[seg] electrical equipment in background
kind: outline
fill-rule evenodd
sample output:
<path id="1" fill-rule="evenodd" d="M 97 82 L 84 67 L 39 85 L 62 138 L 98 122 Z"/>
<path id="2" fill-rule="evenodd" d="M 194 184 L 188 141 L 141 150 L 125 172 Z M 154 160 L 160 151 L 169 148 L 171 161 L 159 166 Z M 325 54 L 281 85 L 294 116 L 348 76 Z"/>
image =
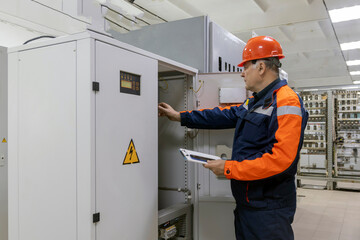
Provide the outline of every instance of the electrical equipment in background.
<path id="1" fill-rule="evenodd" d="M 336 134 L 335 148 L 336 152 L 334 164 L 335 170 L 335 176 L 340 177 L 360 177 L 360 163 L 359 159 L 360 143 L 360 90 L 339 90 L 334 93 L 336 99 L 335 114 L 336 116 L 335 120 Z"/>
<path id="2" fill-rule="evenodd" d="M 340 188 L 353 189 L 360 189 L 360 164 L 359 160 L 360 142 L 360 89 L 350 89 L 352 90 L 340 89 L 342 90 L 306 91 L 299 92 L 304 102 L 305 108 L 309 111 L 310 115 L 305 131 L 303 147 L 301 151 L 298 169 L 298 186 L 304 186 L 301 182 L 302 180 L 311 181 L 309 186 L 317 188 L 320 182 L 325 182 L 327 186 L 321 186 L 328 189 L 336 189 Z"/>
<path id="3" fill-rule="evenodd" d="M 170 239 L 183 240 L 188 240 L 192 239 L 192 204 L 177 204 L 161 210 L 159 212 L 158 219 L 159 227 L 158 225 L 159 235 L 159 240 L 166 240 Z"/>
<path id="4" fill-rule="evenodd" d="M 309 119 L 305 130 L 303 146 L 301 151 L 300 164 L 298 171 L 298 175 L 316 175 L 325 176 L 327 171 L 327 116 L 327 92 L 307 92 L 305 91 L 300 93 L 300 95 L 303 100 L 305 108 L 309 111 Z"/>

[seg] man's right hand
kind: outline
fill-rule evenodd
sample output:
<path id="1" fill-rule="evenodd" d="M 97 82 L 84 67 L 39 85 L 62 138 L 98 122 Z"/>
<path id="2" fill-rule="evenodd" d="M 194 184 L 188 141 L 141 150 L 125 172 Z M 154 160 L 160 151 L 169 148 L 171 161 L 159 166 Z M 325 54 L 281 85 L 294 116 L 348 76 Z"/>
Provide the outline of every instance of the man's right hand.
<path id="1" fill-rule="evenodd" d="M 180 112 L 175 111 L 171 106 L 166 103 L 162 102 L 163 103 L 159 103 L 158 108 L 158 115 L 159 117 L 164 116 L 168 117 L 168 119 L 174 121 L 179 121 L 180 123 L 181 119 L 180 116 Z"/>

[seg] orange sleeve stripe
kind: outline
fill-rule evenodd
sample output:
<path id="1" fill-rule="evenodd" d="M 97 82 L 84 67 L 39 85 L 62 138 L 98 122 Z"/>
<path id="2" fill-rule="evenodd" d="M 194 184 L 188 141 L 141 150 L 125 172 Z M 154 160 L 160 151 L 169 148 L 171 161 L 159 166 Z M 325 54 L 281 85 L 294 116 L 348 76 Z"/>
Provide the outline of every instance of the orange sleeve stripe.
<path id="1" fill-rule="evenodd" d="M 288 106 L 295 106 L 300 108 L 301 106 L 298 96 L 289 86 L 285 85 L 278 90 L 277 95 L 277 107 Z"/>
<path id="2" fill-rule="evenodd" d="M 301 127 L 302 117 L 297 115 L 289 114 L 277 116 L 278 124 L 278 129 L 275 134 L 275 137 L 278 142 L 273 145 L 272 154 L 268 153 L 263 154 L 261 157 L 251 160 L 243 160 L 242 162 L 232 161 L 226 161 L 224 171 L 225 176 L 230 179 L 234 179 L 248 181 L 263 179 L 279 174 L 289 168 L 295 159 L 297 153 L 301 135 Z M 286 106 L 293 104 L 300 107 L 300 103 L 296 94 L 294 92 L 296 99 L 291 96 L 286 88 L 285 88 L 277 93 L 278 108 L 280 103 Z"/>

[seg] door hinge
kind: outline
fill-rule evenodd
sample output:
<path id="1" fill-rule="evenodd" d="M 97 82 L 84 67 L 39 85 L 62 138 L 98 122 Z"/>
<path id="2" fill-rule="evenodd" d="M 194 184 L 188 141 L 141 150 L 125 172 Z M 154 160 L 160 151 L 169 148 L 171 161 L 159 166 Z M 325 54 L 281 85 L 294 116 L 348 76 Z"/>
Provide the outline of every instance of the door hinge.
<path id="1" fill-rule="evenodd" d="M 96 223 L 100 221 L 100 213 L 97 213 L 93 214 L 93 223 Z"/>
<path id="2" fill-rule="evenodd" d="M 94 82 L 96 81 L 92 82 L 92 90 L 96 92 L 99 91 L 100 87 L 100 86 L 99 82 Z"/>

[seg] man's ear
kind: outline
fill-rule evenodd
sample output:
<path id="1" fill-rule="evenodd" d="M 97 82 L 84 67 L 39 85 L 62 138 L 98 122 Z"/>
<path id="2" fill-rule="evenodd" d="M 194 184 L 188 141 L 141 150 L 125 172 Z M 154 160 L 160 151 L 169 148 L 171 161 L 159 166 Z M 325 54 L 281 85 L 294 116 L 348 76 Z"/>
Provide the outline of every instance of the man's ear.
<path id="1" fill-rule="evenodd" d="M 259 64 L 259 68 L 260 74 L 263 74 L 265 70 L 266 66 L 264 62 L 260 62 Z"/>

